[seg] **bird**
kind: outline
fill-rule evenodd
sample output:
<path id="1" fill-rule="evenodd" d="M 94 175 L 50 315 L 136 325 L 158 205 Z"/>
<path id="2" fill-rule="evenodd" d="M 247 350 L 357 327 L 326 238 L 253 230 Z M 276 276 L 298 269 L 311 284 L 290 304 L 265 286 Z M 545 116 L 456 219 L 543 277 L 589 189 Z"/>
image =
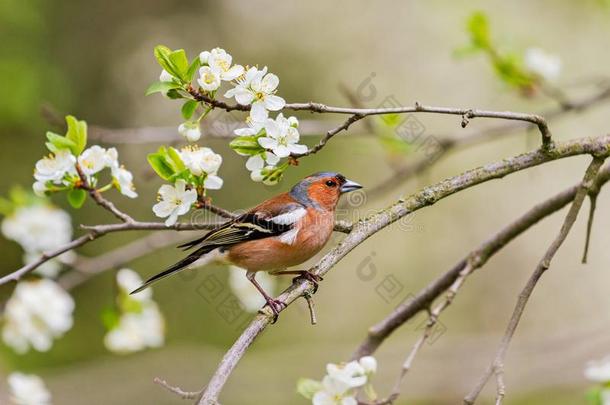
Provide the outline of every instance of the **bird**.
<path id="1" fill-rule="evenodd" d="M 204 256 L 214 252 L 224 261 L 245 269 L 247 278 L 261 294 L 277 319 L 279 313 L 285 305 L 282 301 L 273 298 L 260 286 L 255 277 L 257 272 L 264 271 L 274 275 L 285 275 L 292 274 L 312 281 L 316 287 L 322 278 L 306 270 L 286 270 L 289 268 L 301 264 L 317 254 L 329 240 L 334 228 L 334 212 L 341 195 L 360 189 L 361 185 L 336 172 L 319 172 L 303 178 L 287 192 L 282 193 L 263 202 L 199 238 L 178 246 L 186 250 L 194 250 L 190 254 L 162 272 L 148 279 L 130 294 L 138 293 L 154 283 L 184 269 Z"/>

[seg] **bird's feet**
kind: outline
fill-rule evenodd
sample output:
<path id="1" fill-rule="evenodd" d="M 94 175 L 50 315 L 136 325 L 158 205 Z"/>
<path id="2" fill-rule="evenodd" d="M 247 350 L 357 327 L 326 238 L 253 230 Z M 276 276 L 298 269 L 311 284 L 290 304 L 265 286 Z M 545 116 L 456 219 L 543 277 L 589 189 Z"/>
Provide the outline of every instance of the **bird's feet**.
<path id="1" fill-rule="evenodd" d="M 267 304 L 273 313 L 274 317 L 272 322 L 273 324 L 277 322 L 279 316 L 279 312 L 284 309 L 287 305 L 282 301 L 268 296 L 264 298 L 266 299 Z"/>
<path id="2" fill-rule="evenodd" d="M 322 277 L 318 275 L 305 270 L 301 271 L 299 271 L 299 275 L 292 280 L 295 281 L 299 279 L 304 279 L 310 281 L 313 285 L 314 283 L 314 288 L 313 295 L 317 292 L 319 284 L 323 279 Z"/>

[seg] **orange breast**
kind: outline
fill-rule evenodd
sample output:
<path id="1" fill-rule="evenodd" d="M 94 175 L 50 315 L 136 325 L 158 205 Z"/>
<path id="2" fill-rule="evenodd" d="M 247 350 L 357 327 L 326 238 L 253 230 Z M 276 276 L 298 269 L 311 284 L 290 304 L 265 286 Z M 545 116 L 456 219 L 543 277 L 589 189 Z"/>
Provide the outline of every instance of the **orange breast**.
<path id="1" fill-rule="evenodd" d="M 333 213 L 328 211 L 317 211 L 313 208 L 308 208 L 308 213 L 294 225 L 299 230 L 293 243 L 286 243 L 281 241 L 280 237 L 267 238 L 241 243 L 233 246 L 228 249 L 227 259 L 233 264 L 251 271 L 271 271 L 280 270 L 303 263 L 319 252 L 324 246 L 332 234 L 334 223 Z"/>

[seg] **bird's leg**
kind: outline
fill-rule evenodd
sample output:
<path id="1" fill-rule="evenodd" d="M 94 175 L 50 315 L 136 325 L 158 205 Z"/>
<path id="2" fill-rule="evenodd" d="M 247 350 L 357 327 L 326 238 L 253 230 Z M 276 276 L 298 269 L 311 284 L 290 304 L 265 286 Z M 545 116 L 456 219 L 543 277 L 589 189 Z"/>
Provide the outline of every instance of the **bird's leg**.
<path id="1" fill-rule="evenodd" d="M 313 293 L 317 292 L 319 282 L 323 280 L 321 276 L 312 273 L 306 270 L 295 270 L 291 271 L 279 271 L 270 274 L 275 275 L 291 275 L 295 274 L 298 276 L 292 281 L 296 281 L 298 279 L 306 279 L 314 284 L 314 289 Z"/>
<path id="2" fill-rule="evenodd" d="M 276 322 L 279 315 L 279 311 L 283 310 L 285 303 L 280 300 L 275 299 L 268 295 L 265 291 L 256 280 L 255 277 L 256 273 L 249 271 L 246 274 L 247 279 L 252 283 L 263 296 L 269 306 L 274 314 L 274 319 L 273 323 Z"/>

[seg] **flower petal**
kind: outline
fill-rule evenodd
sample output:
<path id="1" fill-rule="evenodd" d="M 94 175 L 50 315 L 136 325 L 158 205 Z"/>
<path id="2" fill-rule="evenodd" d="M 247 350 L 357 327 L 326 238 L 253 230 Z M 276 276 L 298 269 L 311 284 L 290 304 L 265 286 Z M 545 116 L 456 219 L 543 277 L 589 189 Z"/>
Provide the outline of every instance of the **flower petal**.
<path id="1" fill-rule="evenodd" d="M 284 99 L 278 96 L 274 95 L 267 95 L 264 100 L 266 108 L 271 111 L 278 111 L 282 109 L 285 105 L 286 103 Z"/>

